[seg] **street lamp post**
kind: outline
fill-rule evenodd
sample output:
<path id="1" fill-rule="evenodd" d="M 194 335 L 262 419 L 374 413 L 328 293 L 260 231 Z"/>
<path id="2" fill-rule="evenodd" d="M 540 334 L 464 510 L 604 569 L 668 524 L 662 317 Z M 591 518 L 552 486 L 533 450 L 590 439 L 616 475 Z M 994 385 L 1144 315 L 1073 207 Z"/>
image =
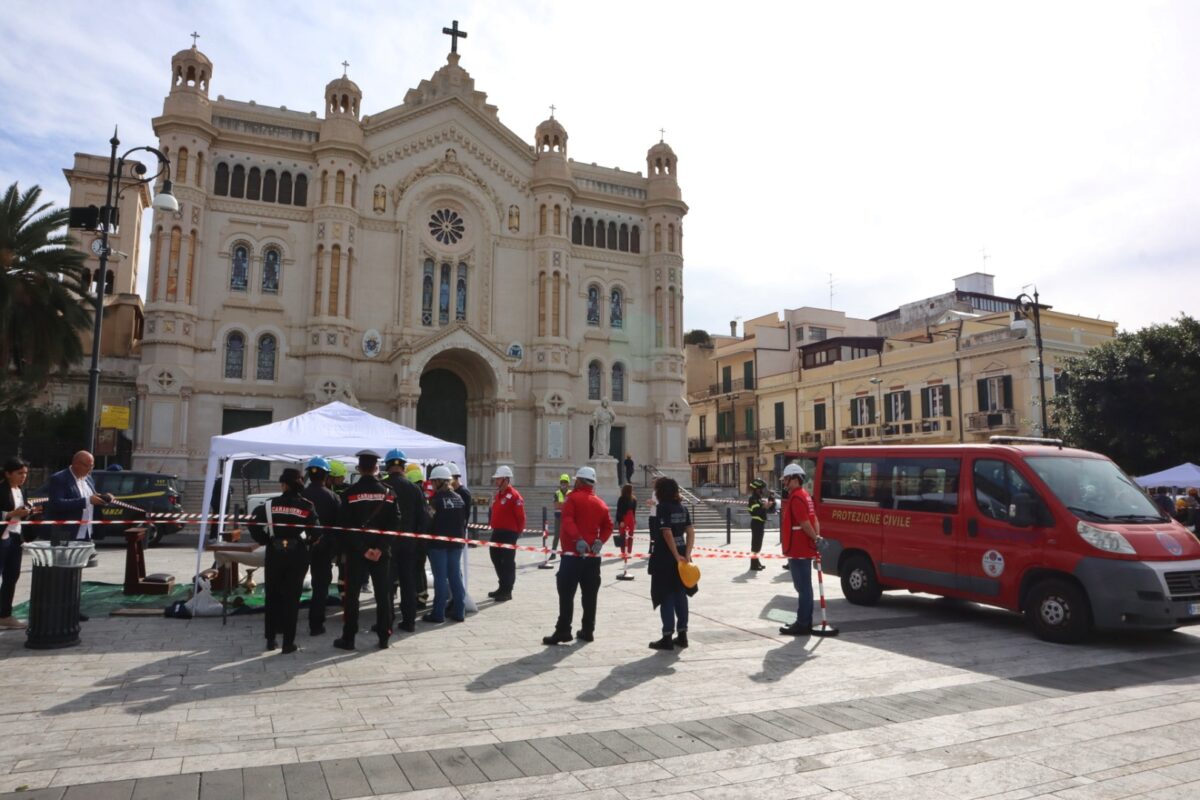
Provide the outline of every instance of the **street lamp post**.
<path id="1" fill-rule="evenodd" d="M 1043 343 L 1040 324 L 1039 295 L 1035 285 L 1032 299 L 1025 293 L 1018 295 L 1015 301 L 1022 315 L 1027 316 L 1032 315 L 1034 331 L 1038 370 L 1038 382 L 1041 428 L 1041 435 L 1046 436 L 1048 427 L 1048 418 L 1046 401 L 1043 349 Z"/>
<path id="2" fill-rule="evenodd" d="M 147 168 L 140 163 L 135 163 L 132 177 L 126 187 L 151 183 L 160 177 L 164 178 L 162 189 L 154 198 L 151 206 L 156 210 L 175 212 L 180 208 L 172 192 L 169 160 L 160 150 L 147 146 L 133 148 L 118 157 L 117 153 L 120 142 L 115 128 L 110 140 L 111 150 L 107 179 L 106 200 L 99 217 L 100 242 L 99 267 L 95 275 L 95 303 L 92 348 L 86 413 L 88 426 L 87 447 L 94 451 L 96 444 L 98 397 L 100 372 L 99 364 L 102 330 L 107 265 L 110 252 L 108 241 L 110 231 L 115 233 L 119 219 L 114 210 L 123 189 L 121 185 L 126 160 L 132 153 L 143 151 L 154 154 L 160 166 L 157 172 L 147 177 Z"/>
<path id="3" fill-rule="evenodd" d="M 877 437 L 882 444 L 883 439 L 883 425 L 881 421 L 883 418 L 882 393 L 881 388 L 882 378 L 878 377 L 873 377 L 868 381 L 876 387 L 877 405 L 874 422 L 877 428 Z"/>

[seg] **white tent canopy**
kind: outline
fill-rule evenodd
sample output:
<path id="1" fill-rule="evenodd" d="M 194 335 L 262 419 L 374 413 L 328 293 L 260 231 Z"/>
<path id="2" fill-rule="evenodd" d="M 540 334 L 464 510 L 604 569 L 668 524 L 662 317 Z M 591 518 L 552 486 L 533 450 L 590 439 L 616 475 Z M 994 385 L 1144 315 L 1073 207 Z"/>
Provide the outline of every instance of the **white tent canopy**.
<path id="1" fill-rule="evenodd" d="M 235 461 L 253 459 L 300 462 L 316 456 L 352 458 L 361 450 L 373 450 L 382 458 L 391 449 L 399 447 L 410 461 L 454 461 L 465 469 L 465 448 L 375 416 L 340 402 L 331 403 L 292 418 L 230 434 L 212 436 L 206 473 L 197 561 L 198 574 L 207 535 L 209 502 L 216 482 L 219 463 L 224 459 L 222 491 L 219 510 L 220 520 L 224 519 L 227 509 L 227 498 Z"/>
<path id="2" fill-rule="evenodd" d="M 1200 467 L 1190 462 L 1186 462 L 1169 469 L 1148 475 L 1138 477 L 1134 479 L 1138 484 L 1145 487 L 1200 488 Z"/>

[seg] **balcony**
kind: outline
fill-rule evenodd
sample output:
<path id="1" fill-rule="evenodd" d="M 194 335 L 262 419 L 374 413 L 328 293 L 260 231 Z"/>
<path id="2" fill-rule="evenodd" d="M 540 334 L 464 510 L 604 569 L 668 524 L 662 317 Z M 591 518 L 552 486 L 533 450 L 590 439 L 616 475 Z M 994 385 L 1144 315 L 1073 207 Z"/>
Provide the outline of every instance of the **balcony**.
<path id="1" fill-rule="evenodd" d="M 814 432 L 806 432 L 800 435 L 800 444 L 803 446 L 819 446 L 831 443 L 832 435 L 829 431 L 816 431 Z"/>
<path id="2" fill-rule="evenodd" d="M 733 444 L 739 446 L 745 443 L 754 443 L 757 439 L 757 431 L 737 431 L 731 436 L 728 434 L 718 434 L 715 441 L 719 445 L 726 445 Z"/>
<path id="3" fill-rule="evenodd" d="M 785 426 L 778 429 L 774 427 L 758 429 L 757 438 L 759 442 L 767 443 L 774 442 L 785 442 L 790 441 L 792 434 L 792 426 Z"/>
<path id="4" fill-rule="evenodd" d="M 868 440 L 878 440 L 878 426 L 873 424 L 843 428 L 841 432 L 841 439 L 845 441 Z"/>
<path id="5" fill-rule="evenodd" d="M 694 437 L 688 439 L 688 453 L 709 452 L 713 450 L 713 443 L 707 439 L 702 437 L 698 438 Z"/>
<path id="6" fill-rule="evenodd" d="M 725 395 L 742 391 L 748 388 L 753 391 L 753 382 L 750 387 L 746 387 L 744 379 L 736 379 L 726 383 L 723 382 L 710 384 L 708 388 L 708 396 Z"/>
<path id="7" fill-rule="evenodd" d="M 998 409 L 988 411 L 974 412 L 967 415 L 967 432 L 1015 432 L 1019 429 L 1015 409 Z"/>
<path id="8" fill-rule="evenodd" d="M 920 420 L 920 432 L 925 434 L 950 432 L 953 428 L 953 418 L 949 417 L 929 417 Z"/>

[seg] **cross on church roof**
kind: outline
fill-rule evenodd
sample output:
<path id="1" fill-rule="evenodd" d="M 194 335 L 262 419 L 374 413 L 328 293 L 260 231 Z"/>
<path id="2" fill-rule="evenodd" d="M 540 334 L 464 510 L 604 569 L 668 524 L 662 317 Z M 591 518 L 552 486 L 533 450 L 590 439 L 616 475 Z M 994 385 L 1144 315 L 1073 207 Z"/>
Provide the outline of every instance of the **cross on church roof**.
<path id="1" fill-rule="evenodd" d="M 193 48 L 197 47 L 197 41 L 200 36 L 196 31 L 189 35 L 193 38 Z"/>
<path id="2" fill-rule="evenodd" d="M 345 60 L 341 64 L 344 69 L 343 78 L 347 77 L 349 62 Z"/>
<path id="3" fill-rule="evenodd" d="M 551 113 L 549 118 L 554 119 L 554 113 L 556 109 L 555 105 L 551 104 L 549 107 Z"/>
<path id="4" fill-rule="evenodd" d="M 663 143 L 665 139 L 665 128 L 660 128 L 660 143 Z"/>
<path id="5" fill-rule="evenodd" d="M 467 32 L 458 30 L 458 21 L 453 19 L 451 28 L 443 28 L 443 33 L 452 37 L 452 46 L 451 53 L 457 53 L 457 40 L 460 38 L 467 38 Z"/>

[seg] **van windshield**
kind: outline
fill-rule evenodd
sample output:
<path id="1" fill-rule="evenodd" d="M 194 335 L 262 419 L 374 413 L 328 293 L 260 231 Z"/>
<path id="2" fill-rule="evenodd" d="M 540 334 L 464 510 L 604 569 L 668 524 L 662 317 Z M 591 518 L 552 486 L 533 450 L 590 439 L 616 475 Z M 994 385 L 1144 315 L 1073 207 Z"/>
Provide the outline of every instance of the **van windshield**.
<path id="1" fill-rule="evenodd" d="M 1066 457 L 1029 457 L 1027 462 L 1067 509 L 1087 522 L 1156 523 L 1166 521 L 1157 507 L 1142 490 L 1113 463 L 1105 459 Z"/>

